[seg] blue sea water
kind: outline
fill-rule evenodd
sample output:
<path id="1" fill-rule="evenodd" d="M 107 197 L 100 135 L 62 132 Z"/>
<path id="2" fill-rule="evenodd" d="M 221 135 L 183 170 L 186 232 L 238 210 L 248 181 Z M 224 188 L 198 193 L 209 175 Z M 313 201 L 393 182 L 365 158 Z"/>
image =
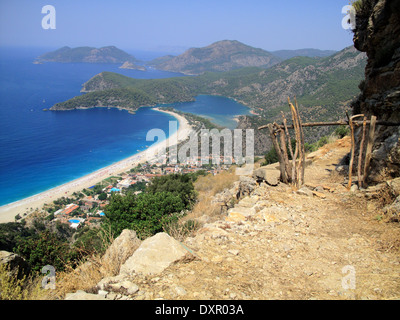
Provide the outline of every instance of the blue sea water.
<path id="1" fill-rule="evenodd" d="M 147 71 L 128 70 L 118 69 L 119 65 L 111 64 L 72 64 L 48 63 L 37 65 L 31 63 L 35 58 L 48 50 L 40 49 L 0 48 L 0 205 L 4 205 L 52 188 L 85 175 L 142 151 L 152 144 L 145 139 L 147 132 L 154 128 L 163 129 L 168 135 L 169 121 L 177 120 L 169 115 L 155 111 L 150 108 L 140 108 L 134 116 L 123 110 L 100 108 L 60 112 L 42 111 L 58 102 L 66 100 L 80 94 L 81 84 L 102 71 L 111 71 L 135 78 L 150 79 L 183 76 L 179 74 L 151 69 Z M 248 109 L 232 100 L 220 97 L 199 96 L 196 102 L 175 104 L 176 109 L 209 117 L 217 123 L 233 127 L 232 117 L 239 114 L 246 114 Z"/>

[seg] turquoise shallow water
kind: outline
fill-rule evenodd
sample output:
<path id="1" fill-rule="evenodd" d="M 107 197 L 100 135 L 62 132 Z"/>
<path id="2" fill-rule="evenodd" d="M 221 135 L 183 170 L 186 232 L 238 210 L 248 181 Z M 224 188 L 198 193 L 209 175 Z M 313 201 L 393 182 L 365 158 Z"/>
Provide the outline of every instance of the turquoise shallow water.
<path id="1" fill-rule="evenodd" d="M 37 49 L 20 49 L 0 48 L 0 205 L 10 203 L 49 189 L 78 178 L 142 151 L 153 143 L 145 140 L 148 131 L 155 128 L 162 129 L 168 135 L 169 121 L 176 121 L 174 117 L 145 107 L 139 109 L 135 115 L 122 110 L 102 108 L 61 112 L 42 111 L 58 102 L 66 100 L 80 94 L 81 84 L 102 71 L 112 71 L 136 78 L 162 78 L 182 75 L 174 73 L 151 70 L 145 72 L 134 70 L 119 70 L 119 65 L 99 64 L 67 64 L 51 63 L 39 65 L 32 64 L 33 59 L 45 51 Z M 247 113 L 248 109 L 232 100 L 223 97 L 199 96 L 195 102 L 175 104 L 176 109 L 209 117 L 217 123 L 231 127 L 236 125 L 232 116 Z"/>
<path id="2" fill-rule="evenodd" d="M 198 115 L 208 119 L 214 123 L 231 129 L 235 129 L 237 125 L 237 121 L 233 118 L 238 115 L 250 115 L 250 109 L 243 105 L 229 98 L 219 96 L 199 95 L 194 102 L 186 102 L 173 104 L 169 105 L 173 107 L 177 110 Z"/>

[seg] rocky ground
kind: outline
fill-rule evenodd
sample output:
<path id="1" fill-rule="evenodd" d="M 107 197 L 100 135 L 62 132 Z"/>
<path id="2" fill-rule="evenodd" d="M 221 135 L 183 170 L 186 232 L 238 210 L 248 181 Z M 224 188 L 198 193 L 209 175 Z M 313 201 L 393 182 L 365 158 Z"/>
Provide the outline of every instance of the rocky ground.
<path id="1" fill-rule="evenodd" d="M 214 299 L 244 300 L 269 299 L 400 299 L 400 230 L 398 222 L 389 222 L 381 213 L 385 194 L 381 188 L 347 191 L 343 185 L 345 178 L 334 170 L 349 149 L 349 139 L 345 138 L 323 148 L 311 155 L 312 163 L 306 168 L 306 184 L 300 191 L 283 184 L 273 187 L 264 183 L 254 189 L 217 221 L 206 224 L 192 237 L 185 240 L 185 245 L 193 254 L 192 258 L 179 259 L 160 272 L 153 274 L 129 273 L 105 280 L 93 292 L 97 298 L 142 300 L 147 299 Z"/>

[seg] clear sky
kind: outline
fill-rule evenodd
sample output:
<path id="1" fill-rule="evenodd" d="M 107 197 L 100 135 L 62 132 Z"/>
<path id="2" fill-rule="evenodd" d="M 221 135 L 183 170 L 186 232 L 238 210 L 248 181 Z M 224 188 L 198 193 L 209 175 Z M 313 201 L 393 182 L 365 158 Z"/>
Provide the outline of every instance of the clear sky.
<path id="1" fill-rule="evenodd" d="M 60 47 L 66 45 L 71 47 L 84 46 L 100 47 L 110 45 L 114 45 L 124 50 L 175 51 L 182 51 L 190 47 L 202 47 L 220 40 L 237 40 L 249 45 L 267 50 L 311 48 L 340 50 L 352 44 L 352 33 L 342 28 L 342 7 L 348 4 L 350 0 L 174 0 L 46 0 L 0 0 L 0 46 L 15 46 Z M 47 15 L 41 13 L 44 5 L 52 5 L 56 10 L 56 29 L 42 29 L 42 19 Z"/>

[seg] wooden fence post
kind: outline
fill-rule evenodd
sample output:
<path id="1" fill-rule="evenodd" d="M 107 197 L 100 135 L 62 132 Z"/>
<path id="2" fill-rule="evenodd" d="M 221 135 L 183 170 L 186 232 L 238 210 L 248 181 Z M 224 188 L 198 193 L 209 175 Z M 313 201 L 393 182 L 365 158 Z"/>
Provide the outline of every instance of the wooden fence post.
<path id="1" fill-rule="evenodd" d="M 371 118 L 369 130 L 368 135 L 367 147 L 366 150 L 364 167 L 363 180 L 363 184 L 367 183 L 366 182 L 368 172 L 371 158 L 372 149 L 374 140 L 375 132 L 376 120 L 376 116 L 372 116 Z"/>
<path id="2" fill-rule="evenodd" d="M 359 155 L 357 171 L 358 181 L 358 185 L 360 189 L 363 187 L 363 177 L 361 176 L 363 157 L 363 152 L 365 140 L 366 132 L 366 124 L 367 118 L 368 117 L 364 116 L 363 123 L 362 137 L 360 145 Z"/>
<path id="3" fill-rule="evenodd" d="M 276 135 L 273 124 L 268 124 L 267 126 L 269 130 L 270 136 L 277 154 L 280 165 L 281 179 L 283 183 L 288 183 L 288 180 L 286 174 L 285 164 L 283 158 L 283 157 L 279 144 L 277 140 Z"/>
<path id="4" fill-rule="evenodd" d="M 349 118 L 349 123 L 351 131 L 351 155 L 349 167 L 349 174 L 348 189 L 350 189 L 352 184 L 352 177 L 354 160 L 355 152 L 355 146 L 354 125 L 353 120 L 358 117 L 364 117 L 364 115 L 362 114 L 360 115 L 355 115 Z"/>

